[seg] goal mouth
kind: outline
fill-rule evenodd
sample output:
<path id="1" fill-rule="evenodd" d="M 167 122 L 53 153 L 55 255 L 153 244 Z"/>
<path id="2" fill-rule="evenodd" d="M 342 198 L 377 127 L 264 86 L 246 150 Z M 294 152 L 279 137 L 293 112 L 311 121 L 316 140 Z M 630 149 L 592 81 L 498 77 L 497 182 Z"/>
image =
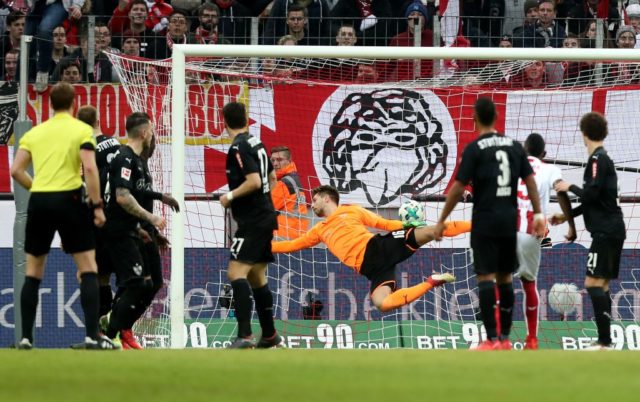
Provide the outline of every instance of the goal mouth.
<path id="1" fill-rule="evenodd" d="M 640 215 L 635 207 L 640 160 L 635 150 L 636 138 L 627 134 L 640 125 L 638 60 L 620 53 L 589 52 L 583 59 L 557 60 L 558 51 L 546 56 L 534 48 L 524 59 L 491 50 L 475 60 L 463 51 L 438 53 L 434 59 L 413 59 L 425 55 L 397 50 L 352 49 L 352 54 L 327 53 L 327 57 L 305 57 L 306 49 L 276 47 L 230 57 L 187 53 L 184 64 L 172 67 L 172 60 L 144 60 L 123 55 L 107 54 L 122 80 L 131 110 L 148 112 L 153 118 L 159 147 L 150 163 L 157 191 L 171 192 L 186 206 L 180 216 L 161 210 L 170 219 L 171 253 L 164 256 L 165 276 L 172 287 L 179 282 L 183 290 L 163 291 L 137 330 L 151 346 L 222 347 L 235 336 L 235 320 L 226 278 L 228 240 L 233 233 L 233 221 L 213 194 L 227 192 L 225 173 L 226 153 L 230 145 L 220 111 L 227 101 L 244 102 L 249 114 L 249 131 L 268 147 L 288 145 L 297 167 L 306 201 L 310 202 L 310 189 L 328 183 L 339 189 L 342 203 L 357 203 L 385 217 L 395 218 L 401 202 L 413 198 L 423 203 L 428 224 L 436 220 L 464 147 L 474 138 L 473 103 L 480 96 L 491 97 L 499 110 L 498 129 L 521 142 L 532 132 L 541 133 L 547 142 L 547 161 L 560 167 L 566 180 L 580 184 L 587 156 L 577 124 L 581 115 L 594 110 L 603 113 L 609 121 L 608 152 L 617 165 L 625 223 L 629 229 L 623 257 L 634 265 Z M 477 315 L 478 295 L 467 235 L 427 246 L 396 269 L 398 286 L 412 286 L 433 272 L 451 272 L 457 281 L 429 293 L 411 305 L 383 315 L 375 309 L 368 296 L 368 281 L 340 263 L 323 247 L 278 256 L 268 271 L 278 329 L 294 347 L 369 348 L 388 347 L 465 348 L 482 340 L 482 327 Z M 562 315 L 549 305 L 548 296 L 555 283 L 583 283 L 583 262 L 591 239 L 580 221 L 577 244 L 564 243 L 565 227 L 550 227 L 551 248 L 544 248 L 539 277 L 541 344 L 549 348 L 579 349 L 580 339 L 595 336 L 591 307 L 582 293 Z M 614 314 L 624 349 L 633 346 L 624 334 L 635 333 L 639 270 L 622 270 L 619 282 L 612 283 Z M 520 343 L 526 335 L 525 315 L 520 308 L 522 297 L 518 292 L 514 312 L 513 340 Z M 451 219 L 470 220 L 472 203 L 461 203 Z M 560 209 L 552 201 L 549 213 Z M 308 215 L 310 226 L 318 220 Z"/>

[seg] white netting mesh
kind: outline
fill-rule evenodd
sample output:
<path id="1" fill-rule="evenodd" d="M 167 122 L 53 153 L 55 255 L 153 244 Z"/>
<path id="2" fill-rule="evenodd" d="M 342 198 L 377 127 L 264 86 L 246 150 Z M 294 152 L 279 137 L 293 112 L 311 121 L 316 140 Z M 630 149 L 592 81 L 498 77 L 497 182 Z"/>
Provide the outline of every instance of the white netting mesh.
<path id="1" fill-rule="evenodd" d="M 343 203 L 357 202 L 384 216 L 393 217 L 401 200 L 411 196 L 425 202 L 428 221 L 434 222 L 442 206 L 440 202 L 465 144 L 475 137 L 471 109 L 477 96 L 491 96 L 500 109 L 499 129 L 522 142 L 531 131 L 540 132 L 547 142 L 547 158 L 562 167 L 566 180 L 580 184 L 586 155 L 576 123 L 583 113 L 597 109 L 608 116 L 611 134 L 606 146 L 617 165 L 627 170 L 619 173 L 628 233 L 624 261 L 635 262 L 638 239 L 638 212 L 635 207 L 640 161 L 634 148 L 638 138 L 632 129 L 640 125 L 637 63 L 540 63 L 533 61 L 459 62 L 455 72 L 451 63 L 416 62 L 399 60 L 211 58 L 187 58 L 187 82 L 185 176 L 186 207 L 185 234 L 185 320 L 189 327 L 188 345 L 219 347 L 235 336 L 235 323 L 226 290 L 228 220 L 222 207 L 206 195 L 227 191 L 224 164 L 229 143 L 223 132 L 221 109 L 225 102 L 239 100 L 248 105 L 251 134 L 259 136 L 268 148 L 278 145 L 290 146 L 306 192 L 321 183 L 339 187 Z M 468 248 L 469 237 L 464 235 L 452 240 L 430 244 L 397 268 L 399 286 L 411 286 L 432 272 L 453 272 L 457 282 L 430 292 L 411 305 L 382 316 L 367 298 L 368 282 L 339 263 L 323 246 L 297 253 L 278 256 L 269 269 L 270 286 L 274 293 L 277 324 L 293 347 L 465 347 L 479 340 L 482 329 L 477 318 L 477 289 Z M 578 246 L 563 245 L 564 228 L 550 228 L 551 249 L 544 250 L 539 283 L 541 303 L 541 341 L 558 348 L 562 333 L 575 339 L 594 336 L 593 327 L 582 323 L 591 319 L 590 304 L 581 290 L 582 305 L 567 317 L 547 306 L 547 294 L 555 283 L 582 283 L 584 261 L 590 238 L 579 221 Z M 122 79 L 132 111 L 145 110 L 154 118 L 160 146 L 151 164 L 159 187 L 170 192 L 171 154 L 171 64 L 167 61 L 152 61 L 108 55 Z M 614 317 L 628 327 L 637 323 L 640 312 L 640 293 L 635 275 L 623 262 L 620 282 L 613 287 Z M 149 345 L 166 345 L 169 336 L 167 295 L 163 293 L 137 329 Z M 522 294 L 517 285 L 514 339 L 523 339 L 526 332 L 521 309 Z M 454 212 L 452 219 L 471 219 L 471 204 L 464 202 Z M 627 346 L 638 345 L 622 336 Z M 167 257 L 166 277 L 170 280 Z"/>

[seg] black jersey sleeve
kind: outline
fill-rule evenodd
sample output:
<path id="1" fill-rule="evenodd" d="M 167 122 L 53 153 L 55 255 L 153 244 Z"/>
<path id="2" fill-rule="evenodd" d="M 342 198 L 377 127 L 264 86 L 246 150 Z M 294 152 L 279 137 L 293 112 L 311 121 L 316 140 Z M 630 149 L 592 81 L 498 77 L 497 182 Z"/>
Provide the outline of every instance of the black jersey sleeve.
<path id="1" fill-rule="evenodd" d="M 467 145 L 464 150 L 462 156 L 458 170 L 456 176 L 456 180 L 461 182 L 466 185 L 471 181 L 475 169 L 476 161 L 478 154 L 478 150 L 477 146 L 475 142 L 474 142 Z"/>
<path id="2" fill-rule="evenodd" d="M 135 168 L 132 162 L 132 158 L 124 156 L 121 152 L 112 160 L 110 168 L 110 180 L 114 190 L 117 188 L 126 188 L 130 190 L 135 190 L 135 184 L 133 178 Z"/>

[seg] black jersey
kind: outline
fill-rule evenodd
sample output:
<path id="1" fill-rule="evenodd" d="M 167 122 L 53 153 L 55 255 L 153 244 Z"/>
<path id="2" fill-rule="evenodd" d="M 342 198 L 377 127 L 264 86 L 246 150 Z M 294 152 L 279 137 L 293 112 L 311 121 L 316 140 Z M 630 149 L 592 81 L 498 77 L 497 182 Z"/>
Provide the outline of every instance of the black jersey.
<path id="1" fill-rule="evenodd" d="M 603 147 L 598 147 L 590 156 L 583 177 L 583 189 L 571 186 L 570 190 L 581 197 L 581 211 L 584 215 L 586 229 L 593 235 L 594 233 L 607 235 L 614 238 L 624 239 L 626 235 L 622 211 L 619 205 L 619 192 L 617 175 L 614 164 Z"/>
<path id="2" fill-rule="evenodd" d="M 96 164 L 98 169 L 100 182 L 101 198 L 104 198 L 106 184 L 108 179 L 109 165 L 121 145 L 115 138 L 114 138 L 102 134 L 96 137 L 97 146 L 96 147 Z"/>
<path id="3" fill-rule="evenodd" d="M 130 231 L 135 229 L 139 219 L 124 210 L 116 201 L 116 188 L 127 188 L 140 205 L 143 205 L 145 191 L 149 191 L 150 185 L 145 178 L 143 161 L 129 146 L 123 145 L 118 151 L 111 162 L 109 169 L 108 191 L 104 194 L 107 201 L 106 215 L 107 219 L 106 227 L 111 235 L 115 234 Z"/>
<path id="4" fill-rule="evenodd" d="M 270 195 L 269 174 L 274 170 L 264 146 L 259 139 L 243 132 L 235 137 L 227 155 L 226 166 L 226 173 L 230 191 L 234 190 L 245 181 L 245 176 L 252 173 L 258 173 L 261 179 L 261 187 L 249 195 L 232 200 L 231 207 L 233 216 L 239 226 L 254 225 L 275 229 L 277 227 L 276 214 Z"/>
<path id="5" fill-rule="evenodd" d="M 497 133 L 489 133 L 483 135 L 465 147 L 457 174 L 456 179 L 466 185 L 471 183 L 473 190 L 472 232 L 492 236 L 506 236 L 515 235 L 517 228 L 517 186 L 520 178 L 525 178 L 533 173 L 523 148 L 518 142 Z"/>

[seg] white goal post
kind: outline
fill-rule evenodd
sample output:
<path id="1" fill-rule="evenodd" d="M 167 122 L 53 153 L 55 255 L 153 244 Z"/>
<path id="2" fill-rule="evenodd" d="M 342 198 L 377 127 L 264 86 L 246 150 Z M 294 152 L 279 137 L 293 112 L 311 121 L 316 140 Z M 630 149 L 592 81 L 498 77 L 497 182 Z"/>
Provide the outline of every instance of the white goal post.
<path id="1" fill-rule="evenodd" d="M 388 47 L 275 46 L 237 45 L 183 45 L 175 44 L 173 48 L 171 67 L 171 130 L 172 164 L 171 168 L 172 194 L 183 207 L 185 198 L 185 126 L 187 122 L 185 114 L 187 102 L 186 62 L 187 57 L 284 58 L 314 58 L 400 59 L 465 60 L 531 60 L 554 61 L 617 61 L 640 62 L 640 52 L 623 49 L 558 49 L 536 48 L 526 49 L 504 48 Z M 184 295 L 185 291 L 184 278 L 184 249 L 185 241 L 184 236 L 185 212 L 173 213 L 171 220 L 171 244 L 170 319 L 170 348 L 182 348 L 185 343 L 184 322 Z"/>

